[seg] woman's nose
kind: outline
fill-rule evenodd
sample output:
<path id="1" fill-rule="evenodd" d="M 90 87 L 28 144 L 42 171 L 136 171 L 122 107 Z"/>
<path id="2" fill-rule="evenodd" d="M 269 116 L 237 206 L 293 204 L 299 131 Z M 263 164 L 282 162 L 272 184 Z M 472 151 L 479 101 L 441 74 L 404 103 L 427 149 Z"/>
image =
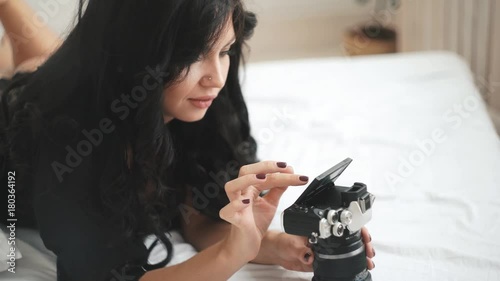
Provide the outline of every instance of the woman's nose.
<path id="1" fill-rule="evenodd" d="M 201 80 L 202 85 L 206 87 L 221 88 L 224 86 L 226 78 L 224 74 L 225 73 L 223 69 L 222 65 L 219 59 L 214 59 L 212 60 L 207 60 L 204 64 L 204 74 Z"/>

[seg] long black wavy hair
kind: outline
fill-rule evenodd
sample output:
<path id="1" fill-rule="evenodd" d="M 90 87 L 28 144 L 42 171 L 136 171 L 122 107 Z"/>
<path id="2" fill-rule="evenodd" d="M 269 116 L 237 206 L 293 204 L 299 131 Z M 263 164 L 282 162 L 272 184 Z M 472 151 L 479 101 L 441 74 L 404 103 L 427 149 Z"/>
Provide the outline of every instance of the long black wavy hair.
<path id="1" fill-rule="evenodd" d="M 116 127 L 113 133 L 105 136 L 117 153 L 105 152 L 118 156 L 103 163 L 96 160 L 93 164 L 93 176 L 99 177 L 97 188 L 92 196 L 94 204 L 110 221 L 121 229 L 125 238 L 142 237 L 153 232 L 166 246 L 171 257 L 172 247 L 164 233 L 172 228 L 188 187 L 202 189 L 204 184 L 214 180 L 213 174 L 223 173 L 229 179 L 236 177 L 236 173 L 227 170 L 228 163 L 237 167 L 256 161 L 256 144 L 250 133 L 248 116 L 239 81 L 240 62 L 244 63 L 242 51 L 256 24 L 256 15 L 245 10 L 241 0 L 135 0 L 131 1 L 113 0 L 80 0 L 79 15 L 75 27 L 60 48 L 35 72 L 17 83 L 25 85 L 22 91 L 10 105 L 5 139 L 10 161 L 24 174 L 36 173 L 33 163 L 39 137 L 45 136 L 64 145 L 80 138 L 83 129 L 99 128 L 99 121 L 108 117 Z M 202 55 L 208 52 L 220 35 L 225 24 L 231 18 L 235 30 L 236 42 L 232 47 L 228 77 L 225 85 L 202 120 L 191 123 L 174 120 L 165 125 L 162 108 L 164 89 L 181 78 L 183 72 Z M 142 85 L 149 80 L 147 87 L 141 87 L 146 97 L 135 107 L 129 107 L 126 114 L 118 115 L 113 109 L 113 103 Z M 215 206 L 204 206 L 208 210 L 223 206 L 228 201 L 223 191 L 218 193 Z M 159 87 L 150 87 L 152 76 L 158 81 Z M 134 156 L 129 159 L 126 152 L 129 146 Z M 133 160 L 131 168 L 126 165 L 128 160 Z"/>

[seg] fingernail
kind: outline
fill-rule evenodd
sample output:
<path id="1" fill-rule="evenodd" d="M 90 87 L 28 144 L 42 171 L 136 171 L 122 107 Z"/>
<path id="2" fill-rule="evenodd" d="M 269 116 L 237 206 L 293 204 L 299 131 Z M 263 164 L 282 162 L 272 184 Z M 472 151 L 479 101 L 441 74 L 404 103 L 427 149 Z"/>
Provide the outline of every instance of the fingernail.
<path id="1" fill-rule="evenodd" d="M 370 236 L 369 234 L 369 239 L 370 241 L 369 242 L 373 241 L 372 240 L 371 234 Z"/>
<path id="2" fill-rule="evenodd" d="M 372 260 L 373 266 L 373 268 L 375 268 L 375 264 Z"/>
<path id="3" fill-rule="evenodd" d="M 310 179 L 306 176 L 301 176 L 298 178 L 302 181 L 306 182 Z"/>
<path id="4" fill-rule="evenodd" d="M 287 167 L 287 163 L 285 162 L 277 162 L 277 166 L 280 168 L 286 168 Z"/>
<path id="5" fill-rule="evenodd" d="M 244 199 L 241 201 L 245 204 L 249 204 L 250 203 L 250 199 Z"/>
<path id="6" fill-rule="evenodd" d="M 311 254 L 310 253 L 306 253 L 304 256 L 304 259 L 307 263 L 308 261 L 311 256 Z"/>
<path id="7" fill-rule="evenodd" d="M 257 179 L 265 179 L 266 178 L 266 174 L 258 174 L 256 175 Z"/>
<path id="8" fill-rule="evenodd" d="M 376 255 L 375 250 L 376 249 L 372 248 L 373 256 L 375 256 Z"/>

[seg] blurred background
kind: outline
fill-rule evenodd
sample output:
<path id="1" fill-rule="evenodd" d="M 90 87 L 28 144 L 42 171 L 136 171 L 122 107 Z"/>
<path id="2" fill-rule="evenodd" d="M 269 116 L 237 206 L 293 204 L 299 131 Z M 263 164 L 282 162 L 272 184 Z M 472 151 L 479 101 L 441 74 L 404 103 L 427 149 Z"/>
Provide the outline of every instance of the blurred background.
<path id="1" fill-rule="evenodd" d="M 500 5 L 497 0 L 349 0 L 316 0 L 312 1 L 298 0 L 246 0 L 247 6 L 258 15 L 259 23 L 255 35 L 250 43 L 251 51 L 250 62 L 318 57 L 368 55 L 398 52 L 410 52 L 432 50 L 446 50 L 455 52 L 460 55 L 468 62 L 478 87 L 489 107 L 489 113 L 500 133 Z"/>
<path id="2" fill-rule="evenodd" d="M 251 54 L 248 61 L 253 62 L 307 58 L 367 55 L 386 53 L 423 51 L 428 50 L 446 50 L 455 52 L 460 55 L 468 62 L 478 87 L 489 107 L 489 113 L 500 133 L 500 37 L 500 3 L 496 0 L 331 0 L 245 0 L 247 7 L 258 15 L 259 24 L 253 38 L 250 42 Z M 44 20 L 64 37 L 70 31 L 76 12 L 77 0 L 26 0 L 38 13 L 39 18 Z M 0 26 L 0 35 L 4 32 Z"/>

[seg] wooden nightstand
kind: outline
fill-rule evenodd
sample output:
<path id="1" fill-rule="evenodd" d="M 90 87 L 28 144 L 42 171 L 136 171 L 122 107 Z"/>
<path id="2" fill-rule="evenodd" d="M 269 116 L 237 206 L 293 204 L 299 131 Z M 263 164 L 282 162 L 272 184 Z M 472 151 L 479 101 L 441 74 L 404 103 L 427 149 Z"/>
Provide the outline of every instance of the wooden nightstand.
<path id="1" fill-rule="evenodd" d="M 362 55 L 371 55 L 375 54 L 396 53 L 396 32 L 392 29 L 386 28 L 379 25 L 362 25 L 345 31 L 343 38 L 344 49 L 346 54 L 351 56 Z"/>

